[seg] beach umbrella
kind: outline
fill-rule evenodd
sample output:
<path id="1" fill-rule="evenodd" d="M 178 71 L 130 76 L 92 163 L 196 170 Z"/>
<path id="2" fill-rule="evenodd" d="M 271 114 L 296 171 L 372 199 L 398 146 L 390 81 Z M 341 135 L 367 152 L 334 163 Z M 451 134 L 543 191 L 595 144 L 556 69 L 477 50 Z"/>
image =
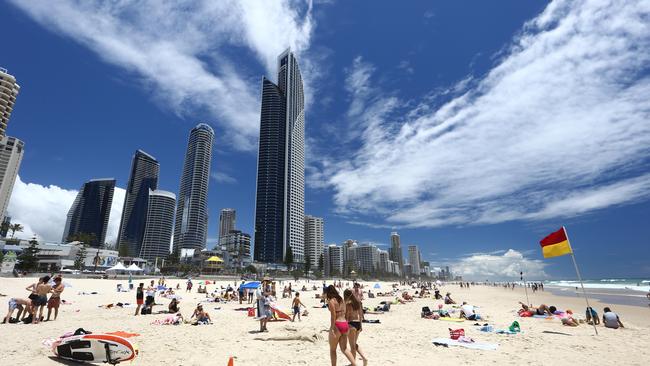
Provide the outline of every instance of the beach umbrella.
<path id="1" fill-rule="evenodd" d="M 380 289 L 381 287 L 379 283 L 376 283 L 374 286 L 375 289 Z"/>
<path id="2" fill-rule="evenodd" d="M 106 272 L 111 271 L 125 271 L 128 269 L 120 262 L 118 262 L 118 264 L 106 270 Z"/>
<path id="3" fill-rule="evenodd" d="M 240 288 L 245 289 L 256 289 L 260 287 L 261 285 L 262 284 L 258 281 L 254 281 L 247 283 L 240 286 Z"/>

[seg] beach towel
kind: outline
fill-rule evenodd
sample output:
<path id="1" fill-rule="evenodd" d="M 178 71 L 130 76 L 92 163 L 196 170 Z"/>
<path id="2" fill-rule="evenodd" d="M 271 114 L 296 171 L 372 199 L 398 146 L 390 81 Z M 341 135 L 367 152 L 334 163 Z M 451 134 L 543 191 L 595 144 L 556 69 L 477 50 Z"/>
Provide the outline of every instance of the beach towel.
<path id="1" fill-rule="evenodd" d="M 499 329 L 501 330 L 498 330 L 494 333 L 501 334 L 517 334 L 518 332 L 507 330 Z"/>
<path id="2" fill-rule="evenodd" d="M 437 346 L 459 346 L 471 349 L 482 350 L 495 350 L 498 348 L 498 344 L 482 343 L 475 343 L 477 342 L 470 343 L 462 342 L 455 340 L 443 338 L 437 338 L 432 340 L 432 343 Z"/>
<path id="3" fill-rule="evenodd" d="M 441 316 L 439 320 L 451 322 L 463 322 L 466 320 L 459 318 L 442 317 Z"/>

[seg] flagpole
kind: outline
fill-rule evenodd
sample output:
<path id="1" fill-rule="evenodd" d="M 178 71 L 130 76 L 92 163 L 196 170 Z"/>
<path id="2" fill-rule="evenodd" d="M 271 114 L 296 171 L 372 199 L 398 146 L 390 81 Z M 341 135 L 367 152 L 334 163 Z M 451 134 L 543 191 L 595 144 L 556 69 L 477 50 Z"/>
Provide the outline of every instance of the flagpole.
<path id="1" fill-rule="evenodd" d="M 573 252 L 573 249 L 571 247 L 571 256 L 576 272 L 578 278 L 580 282 L 583 294 L 586 302 L 587 308 L 591 316 L 591 309 L 581 276 L 579 270 L 575 256 Z M 597 336 L 598 332 L 596 327 L 596 323 L 595 318 L 594 320 L 592 315 L 592 317 L 592 325 Z M 567 232 L 564 226 L 562 226 L 562 230 L 563 229 L 568 242 L 570 243 L 570 240 Z"/>
<path id="2" fill-rule="evenodd" d="M 523 283 L 525 290 L 527 300 L 527 304 L 528 306 L 532 306 L 532 304 L 530 303 L 528 295 L 526 282 L 523 279 L 523 271 L 520 271 L 520 279 Z"/>

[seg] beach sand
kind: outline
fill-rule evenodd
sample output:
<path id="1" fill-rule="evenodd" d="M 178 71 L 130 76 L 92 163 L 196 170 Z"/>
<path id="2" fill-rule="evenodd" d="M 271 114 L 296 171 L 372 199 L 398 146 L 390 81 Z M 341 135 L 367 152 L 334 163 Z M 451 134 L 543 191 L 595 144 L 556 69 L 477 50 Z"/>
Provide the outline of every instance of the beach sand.
<path id="1" fill-rule="evenodd" d="M 497 364 L 502 365 L 603 365 L 615 363 L 622 365 L 650 365 L 650 308 L 616 305 L 611 308 L 619 314 L 626 328 L 615 330 L 598 327 L 599 335 L 595 336 L 592 326 L 584 324 L 575 328 L 562 326 L 559 320 L 519 318 L 516 313 L 519 301 L 525 301 L 524 290 L 475 286 L 468 290 L 449 285 L 442 287 L 442 293 L 449 291 L 457 302 L 466 301 L 480 308 L 478 312 L 496 329 L 506 329 L 515 319 L 521 324 L 522 334 L 504 335 L 482 332 L 469 321 L 460 323 L 423 319 L 419 315 L 423 305 L 435 310 L 440 302 L 430 298 L 392 307 L 390 312 L 380 315 L 367 315 L 367 319 L 379 319 L 382 324 L 365 324 L 358 342 L 369 358 L 371 365 L 430 365 L 434 364 L 479 365 Z M 230 356 L 235 356 L 235 365 L 330 365 L 326 332 L 321 332 L 329 327 L 329 312 L 325 309 L 311 307 L 320 305 L 314 291 L 301 292 L 302 301 L 311 313 L 300 322 L 270 322 L 268 333 L 258 334 L 259 324 L 244 311 L 234 311 L 240 307 L 239 302 L 206 304 L 204 308 L 211 314 L 214 324 L 206 326 L 156 326 L 149 323 L 166 315 L 133 316 L 134 308 L 102 309 L 98 305 L 121 302 L 135 303 L 135 291 L 118 293 L 115 284 L 128 281 L 65 278 L 71 286 L 61 296 L 72 305 L 61 305 L 58 320 L 34 325 L 0 324 L 0 344 L 3 364 L 57 365 L 66 364 L 51 358 L 53 352 L 41 342 L 81 328 L 95 332 L 125 331 L 141 334 L 133 339 L 141 353 L 133 363 L 144 365 L 226 365 Z M 430 340 L 434 338 L 449 338 L 448 328 L 465 328 L 466 335 L 479 342 L 496 343 L 500 346 L 495 351 L 482 351 L 456 347 L 435 347 Z M 561 309 L 571 309 L 584 316 L 584 299 L 558 296 L 547 291 L 528 294 L 532 303 L 554 305 Z M 9 298 L 29 296 L 24 288 L 33 282 L 33 278 L 0 278 L 1 303 L 0 310 L 4 318 Z M 196 293 L 197 279 L 192 293 L 185 293 L 185 280 L 168 279 L 167 284 L 181 283 L 181 312 L 189 318 L 195 306 L 205 295 Z M 321 335 L 323 339 L 313 343 L 301 341 L 259 341 L 254 337 L 297 335 Z M 365 300 L 364 305 L 372 308 L 388 297 Z M 290 299 L 277 299 L 281 309 L 289 312 Z M 165 305 L 153 309 L 166 310 L 169 300 L 157 297 L 157 302 Z M 602 316 L 602 308 L 609 305 L 594 301 L 592 305 Z M 349 364 L 339 351 L 338 365 Z M 383 282 L 381 291 L 389 290 L 390 285 Z M 82 295 L 78 293 L 94 291 L 97 295 Z M 292 285 L 295 290 L 307 281 Z M 135 284 L 149 280 L 134 279 Z M 219 281 L 218 285 L 227 285 L 227 281 Z M 545 333 L 545 331 L 566 333 L 562 334 Z M 216 285 L 208 285 L 211 292 Z"/>

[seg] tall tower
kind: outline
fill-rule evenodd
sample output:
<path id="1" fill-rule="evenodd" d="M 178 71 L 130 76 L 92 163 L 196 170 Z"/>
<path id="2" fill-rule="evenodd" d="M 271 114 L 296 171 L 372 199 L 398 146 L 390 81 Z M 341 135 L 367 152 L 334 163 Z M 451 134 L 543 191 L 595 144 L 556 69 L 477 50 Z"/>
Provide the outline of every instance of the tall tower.
<path id="1" fill-rule="evenodd" d="M 418 247 L 415 245 L 411 245 L 409 246 L 408 247 L 409 259 L 409 263 L 411 266 L 412 274 L 418 276 L 420 273 L 421 266 L 421 262 L 420 253 Z"/>
<path id="2" fill-rule="evenodd" d="M 128 184 L 122 214 L 118 239 L 118 248 L 121 249 L 121 254 L 136 257 L 140 255 L 146 225 L 149 190 L 156 190 L 158 185 L 159 171 L 160 166 L 158 161 L 152 156 L 141 150 L 137 150 L 133 157 L 130 176 Z"/>
<path id="3" fill-rule="evenodd" d="M 278 81 L 277 85 L 265 78 L 262 81 L 262 103 L 261 108 L 256 200 L 254 257 L 257 261 L 273 263 L 282 263 L 290 247 L 295 263 L 304 263 L 304 133 L 305 125 L 303 83 L 297 61 L 293 53 L 288 49 L 278 57 Z"/>
<path id="4" fill-rule="evenodd" d="M 115 179 L 109 178 L 107 179 L 94 179 L 87 182 L 82 186 L 75 199 L 68 213 L 62 241 L 65 242 L 72 237 L 83 234 L 91 236 L 87 243 L 93 247 L 98 247 L 105 243 L 106 234 L 112 202 L 115 184 Z"/>
<path id="5" fill-rule="evenodd" d="M 208 218 L 207 196 L 213 145 L 214 141 L 214 130 L 206 124 L 200 123 L 191 130 L 184 162 L 177 205 L 173 244 L 174 250 L 189 249 L 201 250 L 205 248 L 207 232 Z"/>
<path id="6" fill-rule="evenodd" d="M 163 259 L 169 255 L 174 223 L 174 213 L 176 202 L 176 195 L 170 192 L 159 190 L 148 190 L 148 204 L 146 214 L 146 223 L 141 248 L 138 254 L 139 257 L 154 262 L 156 258 Z"/>
<path id="7" fill-rule="evenodd" d="M 4 220 L 4 216 L 12 193 L 16 177 L 18 173 L 24 152 L 24 144 L 21 140 L 11 137 L 5 135 L 8 122 L 12 112 L 20 87 L 16 82 L 15 76 L 8 74 L 6 69 L 0 67 L 0 221 Z"/>
<path id="8" fill-rule="evenodd" d="M 400 270 L 404 275 L 404 266 L 403 257 L 400 240 L 400 235 L 396 232 L 391 232 L 391 246 L 389 254 L 390 254 L 390 260 L 391 260 L 399 264 Z"/>
<path id="9" fill-rule="evenodd" d="M 7 209 L 21 162 L 24 152 L 24 144 L 21 140 L 11 137 L 2 135 L 0 138 L 0 221 L 3 220 Z"/>
<path id="10" fill-rule="evenodd" d="M 0 67 L 0 136 L 4 136 L 10 116 L 11 116 L 16 98 L 20 90 L 20 86 L 16 83 L 16 79 L 13 75 L 9 74 L 6 69 Z"/>
<path id="11" fill-rule="evenodd" d="M 218 241 L 220 245 L 224 237 L 228 235 L 231 231 L 235 230 L 236 224 L 236 210 L 231 208 L 225 208 L 221 210 L 219 220 L 219 239 Z"/>
<path id="12" fill-rule="evenodd" d="M 305 258 L 309 255 L 312 269 L 317 269 L 319 261 L 324 249 L 324 222 L 323 218 L 306 215 L 304 223 L 305 251 Z"/>

